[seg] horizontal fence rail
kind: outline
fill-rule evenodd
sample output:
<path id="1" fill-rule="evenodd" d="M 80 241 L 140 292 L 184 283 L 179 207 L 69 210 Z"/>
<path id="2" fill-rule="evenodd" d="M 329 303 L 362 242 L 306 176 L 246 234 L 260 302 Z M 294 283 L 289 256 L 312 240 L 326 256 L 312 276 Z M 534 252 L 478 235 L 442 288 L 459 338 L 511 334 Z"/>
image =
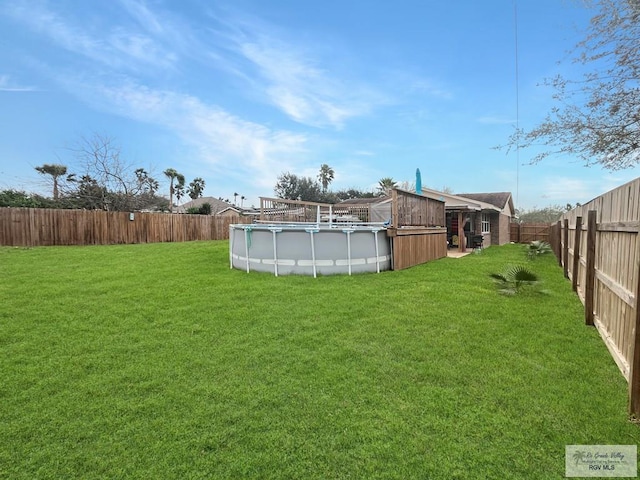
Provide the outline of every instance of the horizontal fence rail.
<path id="1" fill-rule="evenodd" d="M 578 208 L 566 213 L 551 229 L 551 244 L 566 277 L 572 281 L 572 286 L 585 307 L 585 324 L 595 326 L 620 370 L 629 383 L 629 410 L 631 415 L 640 418 L 640 304 L 638 300 L 640 296 L 640 178 L 607 193 Z"/>
<path id="2" fill-rule="evenodd" d="M 228 239 L 230 223 L 251 223 L 249 217 L 229 216 L 190 215 L 186 214 L 110 212 L 95 210 L 70 210 L 19 208 L 0 208 L 0 245 L 5 246 L 97 245 L 192 241 L 199 240 L 219 240 Z"/>

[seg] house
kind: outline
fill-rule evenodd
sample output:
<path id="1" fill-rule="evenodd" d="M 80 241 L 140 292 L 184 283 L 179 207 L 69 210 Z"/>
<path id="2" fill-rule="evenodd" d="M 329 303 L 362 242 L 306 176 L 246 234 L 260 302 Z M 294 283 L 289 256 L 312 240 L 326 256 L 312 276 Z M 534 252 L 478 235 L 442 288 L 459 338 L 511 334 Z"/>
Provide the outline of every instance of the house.
<path id="1" fill-rule="evenodd" d="M 174 211 L 180 213 L 186 213 L 191 208 L 198 208 L 207 202 L 211 207 L 211 215 L 228 216 L 238 216 L 243 214 L 246 209 L 234 205 L 230 203 L 214 197 L 200 197 L 177 207 Z"/>
<path id="2" fill-rule="evenodd" d="M 422 193 L 426 196 L 444 201 L 447 226 L 447 236 L 450 246 L 457 246 L 462 249 L 467 245 L 471 246 L 473 235 L 482 235 L 483 246 L 496 245 L 502 245 L 510 242 L 510 228 L 511 218 L 515 211 L 511 192 L 475 193 L 451 194 L 434 190 L 423 188 Z M 459 241 L 460 231 L 464 231 L 465 241 L 461 246 Z"/>

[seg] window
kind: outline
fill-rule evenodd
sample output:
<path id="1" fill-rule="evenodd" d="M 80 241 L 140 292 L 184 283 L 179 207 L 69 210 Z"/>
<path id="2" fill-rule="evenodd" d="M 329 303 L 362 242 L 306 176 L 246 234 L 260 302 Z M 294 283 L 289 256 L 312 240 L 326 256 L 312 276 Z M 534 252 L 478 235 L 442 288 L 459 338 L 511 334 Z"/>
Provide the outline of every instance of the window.
<path id="1" fill-rule="evenodd" d="M 481 219 L 481 227 L 482 233 L 489 233 L 490 231 L 490 219 L 489 214 L 483 213 L 482 212 Z"/>

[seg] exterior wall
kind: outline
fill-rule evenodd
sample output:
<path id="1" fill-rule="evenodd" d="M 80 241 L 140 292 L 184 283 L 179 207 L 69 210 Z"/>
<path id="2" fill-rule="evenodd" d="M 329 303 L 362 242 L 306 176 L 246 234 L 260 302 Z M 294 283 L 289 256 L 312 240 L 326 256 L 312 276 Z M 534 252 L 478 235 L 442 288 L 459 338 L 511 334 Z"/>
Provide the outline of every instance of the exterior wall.
<path id="1" fill-rule="evenodd" d="M 507 215 L 503 214 L 499 214 L 499 244 L 502 245 L 510 242 L 510 227 L 511 217 Z"/>
<path id="2" fill-rule="evenodd" d="M 496 213 L 490 213 L 490 228 L 491 232 L 490 235 L 491 239 L 490 241 L 490 245 L 500 245 L 500 215 Z"/>
<path id="3" fill-rule="evenodd" d="M 490 216 L 490 227 L 491 231 L 490 238 L 491 236 L 490 245 L 502 245 L 510 242 L 510 216 L 498 213 L 492 213 Z M 486 242 L 486 235 L 485 240 Z"/>

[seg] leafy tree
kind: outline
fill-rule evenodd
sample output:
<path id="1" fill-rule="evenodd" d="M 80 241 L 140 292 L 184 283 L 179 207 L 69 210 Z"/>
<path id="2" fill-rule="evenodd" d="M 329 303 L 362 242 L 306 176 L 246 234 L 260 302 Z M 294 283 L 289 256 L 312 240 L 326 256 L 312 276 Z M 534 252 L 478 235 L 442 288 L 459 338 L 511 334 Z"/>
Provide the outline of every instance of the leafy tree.
<path id="1" fill-rule="evenodd" d="M 149 175 L 147 171 L 142 168 L 138 168 L 134 172 L 136 176 L 138 183 L 140 193 L 148 193 L 154 195 L 159 188 L 159 182 Z"/>
<path id="2" fill-rule="evenodd" d="M 170 212 L 173 212 L 173 199 L 177 192 L 177 194 L 181 196 L 183 192 L 182 190 L 184 186 L 185 181 L 185 177 L 174 169 L 170 167 L 163 172 L 165 176 L 169 178 L 170 183 L 169 188 L 169 208 Z M 176 188 L 178 190 L 176 193 Z"/>
<path id="3" fill-rule="evenodd" d="M 59 195 L 59 178 L 67 174 L 67 166 L 58 164 L 44 164 L 41 166 L 35 167 L 35 170 L 39 173 L 45 175 L 49 175 L 52 177 L 53 189 L 53 199 L 58 201 Z"/>
<path id="4" fill-rule="evenodd" d="M 566 212 L 566 208 L 559 205 L 553 205 L 542 208 L 534 207 L 529 210 L 516 210 L 516 215 L 519 223 L 551 223 L 555 222 Z"/>
<path id="5" fill-rule="evenodd" d="M 372 191 L 364 191 L 353 187 L 346 189 L 340 190 L 335 193 L 336 200 L 337 202 L 350 199 L 359 198 L 376 198 L 376 193 Z"/>
<path id="6" fill-rule="evenodd" d="M 189 185 L 187 192 L 189 196 L 192 200 L 202 197 L 203 192 L 205 187 L 205 180 L 200 177 L 196 177 Z"/>
<path id="7" fill-rule="evenodd" d="M 185 187 L 184 182 L 179 182 L 175 185 L 174 192 L 176 199 L 176 201 L 179 205 L 181 198 L 185 196 Z"/>
<path id="8" fill-rule="evenodd" d="M 380 195 L 388 195 L 392 189 L 397 187 L 397 182 L 392 179 L 394 178 L 388 177 L 384 177 L 379 180 L 378 185 L 378 190 Z"/>
<path id="9" fill-rule="evenodd" d="M 0 207 L 19 207 L 38 208 L 42 206 L 38 198 L 26 193 L 27 192 L 12 189 L 0 191 Z"/>
<path id="10" fill-rule="evenodd" d="M 187 209 L 187 213 L 190 214 L 207 215 L 211 215 L 212 209 L 212 208 L 210 203 L 203 203 L 201 206 L 197 207 L 190 207 Z"/>
<path id="11" fill-rule="evenodd" d="M 210 203 L 206 202 L 208 203 L 204 203 L 200 206 L 199 213 L 203 215 L 211 215 L 212 211 L 212 207 Z"/>
<path id="12" fill-rule="evenodd" d="M 298 177 L 297 175 L 287 172 L 278 176 L 276 185 L 273 190 L 278 198 L 306 201 L 317 202 L 321 201 L 322 195 L 320 185 L 310 177 Z"/>
<path id="13" fill-rule="evenodd" d="M 324 193 L 328 190 L 328 185 L 333 181 L 335 173 L 333 169 L 327 164 L 322 164 L 320 168 L 320 173 L 319 171 L 318 179 L 322 186 L 322 192 Z"/>
<path id="14" fill-rule="evenodd" d="M 78 182 L 75 197 L 76 203 L 79 208 L 90 209 L 108 209 L 108 205 L 111 203 L 108 199 L 109 195 L 105 187 L 99 185 L 97 181 L 89 175 L 83 175 Z"/>
<path id="15" fill-rule="evenodd" d="M 506 144 L 510 148 L 527 147 L 541 145 L 545 147 L 541 153 L 533 157 L 532 164 L 552 154 L 564 154 L 576 156 L 584 161 L 585 165 L 599 164 L 605 168 L 614 170 L 632 167 L 640 162 L 640 89 L 638 85 L 640 73 L 640 4 L 637 0 L 594 0 L 598 8 L 585 37 L 573 50 L 574 62 L 589 70 L 580 78 L 569 79 L 559 75 L 544 82 L 555 90 L 554 99 L 557 103 L 542 122 L 529 131 L 516 131 Z"/>

